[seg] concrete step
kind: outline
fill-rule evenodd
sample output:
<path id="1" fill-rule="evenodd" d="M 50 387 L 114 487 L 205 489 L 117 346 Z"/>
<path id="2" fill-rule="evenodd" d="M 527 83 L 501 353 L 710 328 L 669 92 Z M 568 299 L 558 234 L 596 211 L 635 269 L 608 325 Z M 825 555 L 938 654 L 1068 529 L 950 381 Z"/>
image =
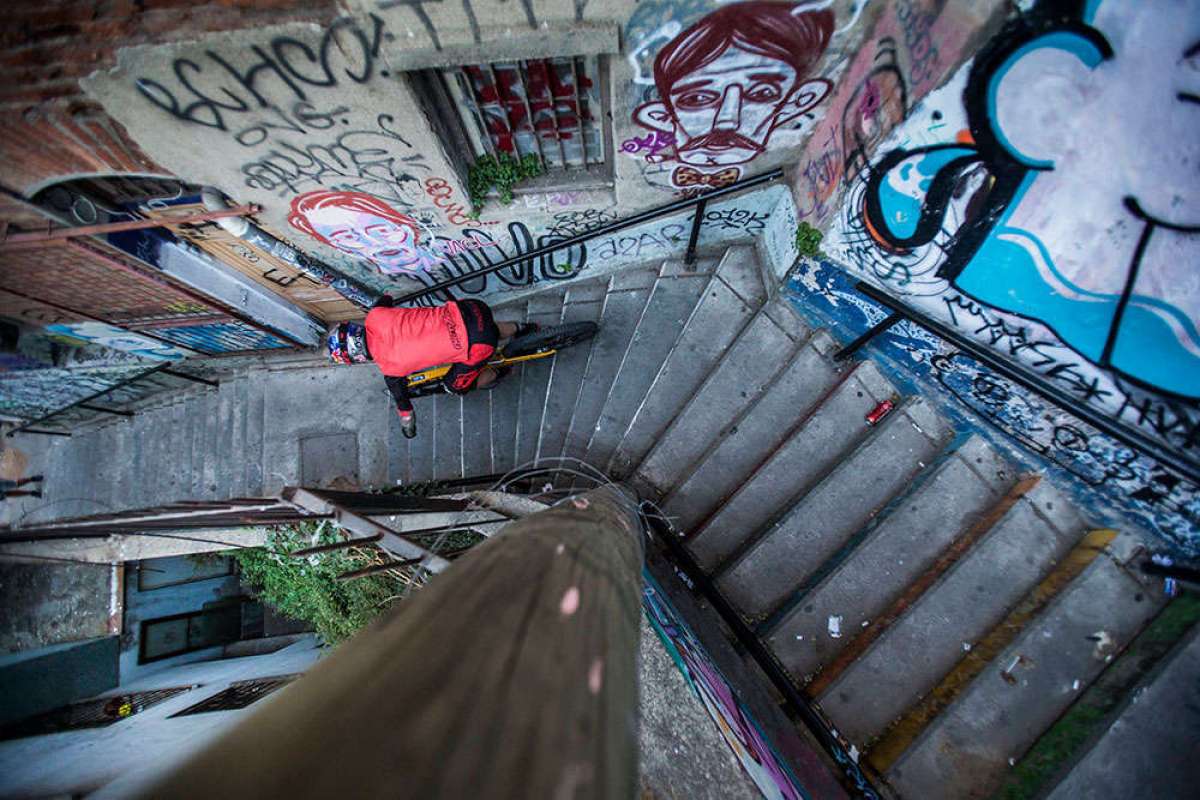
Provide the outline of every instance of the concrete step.
<path id="1" fill-rule="evenodd" d="M 793 368 L 792 361 L 810 334 L 801 323 L 793 324 L 790 330 L 780 326 L 775 317 L 796 319 L 787 307 L 786 300 L 777 299 L 768 303 L 743 330 L 737 339 L 661 435 L 637 470 L 635 481 L 639 488 L 662 496 L 675 486 L 682 477 L 690 472 L 706 451 L 756 403 L 783 369 Z"/>
<path id="2" fill-rule="evenodd" d="M 842 631 L 856 632 L 879 616 L 928 567 L 950 543 L 991 508 L 1015 483 L 1016 471 L 980 437 L 972 436 L 937 467 L 887 515 L 882 517 L 851 555 L 800 599 L 765 638 L 777 658 L 798 682 L 813 674 L 839 654 L 852 639 L 848 634 L 835 638 L 829 635 L 828 618 L 840 617 Z"/>
<path id="3" fill-rule="evenodd" d="M 679 412 L 700 387 L 744 328 L 766 301 L 767 295 L 754 249 L 748 246 L 736 246 L 728 249 L 720 261 L 715 276 L 698 302 L 678 338 L 665 358 L 639 406 L 630 418 L 628 426 L 607 467 L 609 473 L 618 478 L 628 477 Z"/>
<path id="4" fill-rule="evenodd" d="M 431 431 L 433 435 L 433 479 L 441 480 L 463 477 L 463 451 L 464 447 L 463 424 L 463 398 L 453 394 L 441 394 L 434 397 L 436 421 Z M 474 446 L 482 446 L 481 443 L 470 443 Z"/>
<path id="5" fill-rule="evenodd" d="M 614 379 L 608 388 L 606 401 L 597 421 L 584 459 L 601 470 L 608 464 L 632 418 L 654 380 L 655 376 L 692 315 L 702 294 L 713 278 L 707 274 L 699 272 L 660 276 L 646 305 Z"/>
<path id="6" fill-rule="evenodd" d="M 824 710 L 847 739 L 862 748 L 933 687 L 963 656 L 966 650 L 993 628 L 1024 595 L 1072 548 L 1084 532 L 1085 524 L 1064 496 L 1043 480 L 1013 505 L 991 530 L 929 589 L 817 698 Z"/>
<path id="7" fill-rule="evenodd" d="M 716 583 L 722 592 L 749 619 L 762 619 L 795 591 L 858 532 L 934 460 L 951 439 L 954 431 L 924 400 L 918 399 L 896 409 L 873 429 L 873 434 L 835 467 L 757 541 L 721 571 Z M 820 452 L 819 445 L 812 443 L 812 454 Z"/>
<path id="8" fill-rule="evenodd" d="M 465 476 L 476 476 L 487 475 L 493 473 L 492 454 L 491 421 L 491 390 L 475 390 L 463 399 L 462 407 L 463 463 L 462 469 Z"/>
<path id="9" fill-rule="evenodd" d="M 1033 622 L 1027 624 L 1015 640 L 937 717 L 887 773 L 888 780 L 905 797 L 985 797 L 995 790 L 1009 770 L 1010 759 L 1018 759 L 1078 696 L 1079 687 L 1088 686 L 1164 604 L 1161 591 L 1148 591 L 1148 587 L 1112 556 L 1131 549 L 1127 543 L 1115 541 L 1083 570 Z M 1182 682 L 1196 685 L 1196 672 Z M 1092 641 L 1102 632 L 1102 641 Z M 1181 721 L 1172 717 L 1172 726 Z"/>
<path id="10" fill-rule="evenodd" d="M 581 382 L 580 394 L 567 430 L 561 455 L 583 459 L 608 395 L 608 388 L 613 385 L 627 349 L 658 278 L 659 272 L 656 268 L 625 271 L 611 276 L 600 317 L 600 330 L 593 340 L 588 364 Z"/>
<path id="11" fill-rule="evenodd" d="M 515 461 L 517 468 L 536 460 L 549 387 L 555 359 L 542 359 L 522 364 L 522 386 L 517 417 Z M 563 292 L 537 294 L 530 298 L 526 320 L 545 326 L 557 325 L 562 321 L 564 298 Z"/>
<path id="12" fill-rule="evenodd" d="M 539 438 L 537 458 L 557 457 L 562 454 L 568 431 L 582 390 L 594 342 L 586 342 L 559 352 L 553 359 L 550 381 Z M 562 319 L 563 324 L 581 322 L 600 322 L 608 280 L 586 282 L 567 290 Z"/>
<path id="13" fill-rule="evenodd" d="M 266 408 L 266 384 L 261 375 L 248 375 L 244 378 L 247 388 L 247 405 L 243 413 L 246 418 L 246 436 L 247 458 L 244 466 L 245 474 L 246 496 L 253 497 L 263 496 L 264 470 L 264 431 Z"/>
<path id="14" fill-rule="evenodd" d="M 409 443 L 409 458 L 410 484 L 434 480 L 434 439 L 437 426 L 437 396 L 426 396 L 412 399 L 417 422 L 417 436 Z"/>
<path id="15" fill-rule="evenodd" d="M 1196 759 L 1196 745 L 1200 723 L 1200 626 L 1195 625 L 1144 683 L 1133 692 L 1114 720 L 1048 795 L 1048 800 L 1102 800 L 1106 798 L 1181 798 L 1194 796 L 1200 781 L 1200 759 Z"/>
<path id="16" fill-rule="evenodd" d="M 710 509 L 720 506 L 688 542 L 689 549 L 706 570 L 714 570 L 807 491 L 872 432 L 864 418 L 880 401 L 894 397 L 896 391 L 871 362 L 862 362 L 829 394 L 813 392 L 798 395 L 798 414 L 777 414 L 780 398 L 773 389 L 739 426 L 738 438 L 729 437 L 729 442 L 710 454 L 708 461 L 739 457 L 738 467 L 757 466 L 751 475 L 745 472 L 729 476 L 736 482 L 722 481 L 718 490 L 706 495 Z M 683 500 L 693 500 L 699 492 L 692 490 L 700 481 L 710 479 L 712 471 L 701 468 L 668 500 L 665 510 L 670 514 L 679 513 L 684 524 L 690 522 Z M 808 379 L 797 370 L 786 370 L 779 383 L 784 387 L 807 384 Z M 772 431 L 783 443 L 772 453 L 767 447 L 753 448 L 751 437 L 770 440 Z M 828 367 L 821 376 L 820 389 L 829 383 L 835 373 Z"/>
<path id="17" fill-rule="evenodd" d="M 387 440 L 387 482 L 388 486 L 405 485 L 411 483 L 410 451 L 411 441 L 404 437 L 400 425 L 399 416 L 392 405 L 389 409 Z M 488 450 L 490 454 L 490 437 Z M 489 438 L 490 436 L 490 420 L 489 422 Z"/>

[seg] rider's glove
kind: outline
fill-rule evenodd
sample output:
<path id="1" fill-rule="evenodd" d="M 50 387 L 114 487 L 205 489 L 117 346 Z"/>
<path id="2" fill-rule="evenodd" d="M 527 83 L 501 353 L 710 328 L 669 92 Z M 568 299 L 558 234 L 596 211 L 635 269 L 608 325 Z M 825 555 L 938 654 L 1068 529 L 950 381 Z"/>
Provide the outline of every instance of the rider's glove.
<path id="1" fill-rule="evenodd" d="M 402 432 L 405 437 L 411 439 L 416 437 L 417 431 L 415 413 L 411 411 L 398 410 L 400 418 Z"/>

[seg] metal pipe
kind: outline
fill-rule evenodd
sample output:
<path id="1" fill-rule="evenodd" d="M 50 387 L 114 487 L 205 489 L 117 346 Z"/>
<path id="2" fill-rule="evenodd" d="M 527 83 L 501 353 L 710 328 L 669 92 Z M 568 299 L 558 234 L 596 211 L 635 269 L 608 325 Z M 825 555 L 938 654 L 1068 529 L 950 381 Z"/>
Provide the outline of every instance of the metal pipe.
<path id="1" fill-rule="evenodd" d="M 944 339 L 1003 376 L 1073 415 L 1099 431 L 1153 460 L 1191 482 L 1200 484 L 1200 466 L 1187 462 L 1165 449 L 1163 445 L 1138 432 L 1112 422 L 1098 412 L 1079 404 L 1067 393 L 1034 377 L 1023 368 L 1007 363 L 983 346 L 963 336 L 947 326 L 896 300 L 871 284 L 859 281 L 855 288 L 864 295 L 890 309 L 901 313 L 915 323 Z"/>
<path id="2" fill-rule="evenodd" d="M 707 204 L 707 197 L 702 196 L 696 205 L 684 260 L 685 265 L 689 271 L 694 271 L 695 267 L 696 251 L 700 230 Z"/>
<path id="3" fill-rule="evenodd" d="M 836 352 L 834 356 L 834 361 L 844 361 L 853 355 L 866 344 L 877 335 L 887 330 L 904 319 L 905 315 L 898 311 L 894 311 L 889 316 L 874 325 L 869 329 L 851 342 Z"/>
<path id="4" fill-rule="evenodd" d="M 215 388 L 219 386 L 219 382 L 214 380 L 207 379 L 170 369 L 163 368 L 162 374 L 210 386 Z"/>
<path id="5" fill-rule="evenodd" d="M 630 227 L 698 205 L 702 200 L 706 203 L 783 177 L 783 169 L 776 169 L 709 192 L 700 197 L 683 199 L 618 220 L 585 233 L 579 234 L 504 260 L 485 268 L 447 279 L 398 298 L 397 303 L 406 303 L 470 281 L 480 276 L 497 272 L 522 262 L 543 257 L 559 250 L 575 246 L 588 240 Z"/>
<path id="6" fill-rule="evenodd" d="M 333 289 L 348 300 L 363 308 L 370 308 L 382 294 L 285 243 L 244 217 L 216 218 L 217 224 L 229 233 L 254 245 L 318 282 Z M 212 187 L 204 187 L 201 192 L 202 201 L 206 209 L 213 211 L 226 210 L 230 207 L 222 194 Z"/>
<path id="7" fill-rule="evenodd" d="M 225 218 L 243 216 L 260 212 L 263 207 L 253 204 L 246 204 L 215 211 L 190 214 L 183 217 L 164 219 L 149 219 L 62 228 L 46 231 L 30 231 L 0 234 L 0 246 L 65 239 L 158 227 L 169 227 L 200 222 L 219 220 Z"/>
<path id="8" fill-rule="evenodd" d="M 98 406 L 87 403 L 81 403 L 76 406 L 86 410 L 127 417 L 132 417 L 136 414 L 132 412 Z"/>

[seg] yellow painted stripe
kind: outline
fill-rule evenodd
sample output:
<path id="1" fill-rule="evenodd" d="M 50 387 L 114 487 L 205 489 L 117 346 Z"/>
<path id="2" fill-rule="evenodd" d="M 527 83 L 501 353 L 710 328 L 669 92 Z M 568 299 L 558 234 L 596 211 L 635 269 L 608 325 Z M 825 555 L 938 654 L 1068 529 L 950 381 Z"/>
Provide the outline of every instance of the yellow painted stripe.
<path id="1" fill-rule="evenodd" d="M 905 713 L 869 751 L 868 760 L 872 767 L 880 773 L 886 772 L 938 714 L 957 698 L 973 680 L 991 664 L 997 656 L 1013 642 L 1027 625 L 1073 580 L 1102 553 L 1118 533 L 1107 528 L 1088 532 L 1050 573 L 1018 603 L 1007 616 L 981 639 L 932 691 Z"/>

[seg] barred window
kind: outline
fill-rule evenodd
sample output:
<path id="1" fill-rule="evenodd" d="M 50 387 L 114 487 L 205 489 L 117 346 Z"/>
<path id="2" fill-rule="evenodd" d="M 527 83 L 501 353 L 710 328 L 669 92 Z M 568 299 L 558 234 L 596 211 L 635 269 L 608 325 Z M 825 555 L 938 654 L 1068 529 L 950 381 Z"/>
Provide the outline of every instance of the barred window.
<path id="1" fill-rule="evenodd" d="M 418 92 L 425 95 L 427 109 L 444 130 L 449 129 L 451 140 L 458 139 L 468 162 L 484 155 L 506 153 L 516 157 L 535 156 L 547 174 L 568 173 L 577 179 L 581 173 L 607 180 L 610 176 L 611 146 L 607 133 L 603 58 L 595 55 L 504 61 L 427 70 L 418 76 Z"/>
<path id="2" fill-rule="evenodd" d="M 299 673 L 233 682 L 228 688 L 202 701 L 173 714 L 172 718 L 217 711 L 242 709 L 246 707 L 299 678 Z"/>

